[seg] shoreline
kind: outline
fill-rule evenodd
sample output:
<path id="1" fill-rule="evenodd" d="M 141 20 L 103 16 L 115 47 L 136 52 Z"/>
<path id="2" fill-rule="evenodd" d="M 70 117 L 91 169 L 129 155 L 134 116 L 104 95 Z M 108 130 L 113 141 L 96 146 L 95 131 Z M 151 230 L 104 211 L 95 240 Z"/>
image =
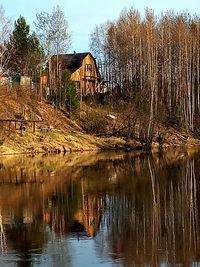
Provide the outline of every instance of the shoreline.
<path id="1" fill-rule="evenodd" d="M 19 133 L 13 132 L 7 137 L 5 139 L 4 143 L 0 147 L 0 155 L 9 155 L 28 154 L 32 155 L 39 154 L 64 154 L 73 152 L 100 151 L 117 151 L 121 150 L 128 151 L 145 151 L 145 146 L 138 141 L 134 140 L 127 141 L 121 138 L 115 137 L 97 137 L 93 135 L 89 135 L 79 131 L 73 131 L 67 132 L 60 130 L 55 130 L 51 132 L 43 132 L 37 131 L 34 133 L 28 132 L 24 132 L 22 136 Z M 163 151 L 169 148 L 192 148 L 190 147 L 200 148 L 200 140 L 193 138 L 188 136 L 184 141 L 180 138 L 177 138 L 177 133 L 173 133 L 171 138 L 164 139 L 163 147 Z M 152 152 L 159 151 L 159 145 L 157 141 L 153 141 L 152 146 Z"/>

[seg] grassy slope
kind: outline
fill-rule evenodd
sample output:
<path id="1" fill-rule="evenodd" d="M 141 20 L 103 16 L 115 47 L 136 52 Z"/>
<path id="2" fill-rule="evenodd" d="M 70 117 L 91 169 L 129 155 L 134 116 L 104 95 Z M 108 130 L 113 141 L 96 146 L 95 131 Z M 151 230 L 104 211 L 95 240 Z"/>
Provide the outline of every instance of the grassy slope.
<path id="1" fill-rule="evenodd" d="M 125 148 L 126 142 L 122 139 L 113 137 L 111 138 L 99 138 L 95 136 L 86 134 L 79 125 L 78 121 L 71 120 L 65 115 L 61 111 L 57 110 L 43 100 L 42 102 L 34 99 L 29 90 L 21 92 L 11 91 L 7 91 L 4 89 L 0 88 L 0 119 L 13 119 L 22 112 L 26 120 L 31 119 L 42 120 L 42 122 L 36 125 L 37 128 L 35 133 L 33 133 L 31 124 L 26 126 L 26 131 L 21 135 L 18 124 L 18 129 L 16 130 L 13 123 L 9 132 L 8 129 L 8 125 L 2 129 L 0 124 L 0 141 L 4 140 L 3 145 L 0 145 L 0 154 L 32 153 L 80 151 L 87 151 L 105 149 Z M 189 136 L 183 137 L 185 135 L 174 131 L 174 129 L 164 129 L 166 139 L 165 146 L 195 145 L 199 145 L 199 141 Z M 39 127 L 45 128 L 51 125 L 54 129 L 50 132 L 43 132 L 39 130 Z M 134 147 L 142 146 L 138 142 L 134 141 L 130 146 Z M 97 109 L 94 111 L 99 113 L 99 116 L 103 116 L 103 112 L 107 113 L 102 110 Z M 84 107 L 87 109 L 92 109 L 89 107 Z M 154 143 L 154 147 L 156 147 L 157 143 Z"/>
<path id="2" fill-rule="evenodd" d="M 126 143 L 122 140 L 117 138 L 98 138 L 94 136 L 87 135 L 75 121 L 71 120 L 59 110 L 57 110 L 43 100 L 42 102 L 33 99 L 29 94 L 29 92 L 23 92 L 23 94 L 16 94 L 15 90 L 14 92 L 4 90 L 1 90 L 0 95 L 0 119 L 13 119 L 21 113 L 25 114 L 25 119 L 30 120 L 28 119 L 42 120 L 42 122 L 36 125 L 37 128 L 35 133 L 33 133 L 31 124 L 27 125 L 25 130 L 22 135 L 18 125 L 16 131 L 14 124 L 10 126 L 12 130 L 8 131 L 8 124 L 4 126 L 3 131 L 0 127 L 0 141 L 4 139 L 4 143 L 0 147 L 0 154 L 4 154 L 41 152 L 72 151 L 80 151 L 106 149 L 110 149 L 115 148 L 116 144 L 120 147 Z M 51 125 L 54 129 L 48 132 L 44 132 L 39 130 L 40 127 L 45 128 Z"/>

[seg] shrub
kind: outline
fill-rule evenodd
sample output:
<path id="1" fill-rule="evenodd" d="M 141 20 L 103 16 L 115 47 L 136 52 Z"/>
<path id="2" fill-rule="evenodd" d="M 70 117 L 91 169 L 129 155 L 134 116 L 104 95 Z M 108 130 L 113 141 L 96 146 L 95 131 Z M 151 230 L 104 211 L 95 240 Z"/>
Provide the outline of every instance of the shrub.
<path id="1" fill-rule="evenodd" d="M 108 123 L 107 119 L 103 116 L 100 115 L 100 114 L 92 112 L 88 112 L 81 120 L 82 127 L 87 133 L 91 134 L 102 135 L 107 133 Z"/>

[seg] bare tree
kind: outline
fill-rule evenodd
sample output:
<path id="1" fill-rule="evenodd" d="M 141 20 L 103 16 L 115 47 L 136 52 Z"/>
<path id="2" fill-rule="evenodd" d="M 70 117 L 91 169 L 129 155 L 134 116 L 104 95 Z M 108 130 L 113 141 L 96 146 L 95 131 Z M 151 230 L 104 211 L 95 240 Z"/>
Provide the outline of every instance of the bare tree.
<path id="1" fill-rule="evenodd" d="M 9 57 L 8 48 L 6 45 L 7 42 L 9 38 L 11 31 L 12 27 L 11 26 L 11 20 L 5 16 L 5 11 L 1 5 L 0 8 L 0 76 L 5 68 L 8 62 Z"/>
<path id="2" fill-rule="evenodd" d="M 165 118 L 164 120 L 167 125 L 170 125 L 185 129 L 189 131 L 199 130 L 200 100 L 200 17 L 198 16 L 191 17 L 188 13 L 177 13 L 170 11 L 161 14 L 160 16 L 156 17 L 152 10 L 147 9 L 145 15 L 142 19 L 137 10 L 132 9 L 128 11 L 123 11 L 117 20 L 112 22 L 106 23 L 104 26 L 96 27 L 91 37 L 91 50 L 95 52 L 95 56 L 100 58 L 103 63 L 102 76 L 109 81 L 110 90 L 113 90 L 113 84 L 117 84 L 119 93 L 118 98 L 123 94 L 126 98 L 135 97 L 136 102 L 138 98 L 137 95 L 145 96 L 144 101 L 148 107 L 146 110 L 146 117 L 149 119 L 140 122 L 146 137 L 150 142 L 154 129 L 155 121 L 162 109 Z"/>
<path id="3" fill-rule="evenodd" d="M 51 21 L 53 25 L 52 30 L 54 32 L 53 37 L 53 53 L 56 54 L 56 64 L 55 83 L 55 84 L 58 90 L 59 87 L 59 102 L 61 108 L 62 99 L 61 84 L 61 79 L 62 71 L 59 66 L 59 54 L 64 53 L 68 50 L 71 44 L 71 37 L 68 31 L 68 23 L 63 12 L 58 5 L 53 9 Z"/>
<path id="4" fill-rule="evenodd" d="M 64 14 L 58 5 L 55 7 L 51 13 L 45 12 L 41 12 L 36 14 L 37 22 L 35 22 L 35 24 L 37 31 L 39 37 L 41 41 L 46 52 L 49 70 L 49 82 L 51 88 L 53 83 L 57 85 L 58 77 L 59 70 L 58 63 L 58 55 L 67 51 L 69 47 L 71 42 L 71 38 L 69 33 L 68 30 L 68 24 Z M 53 82 L 52 64 L 51 59 L 53 54 L 57 54 L 57 61 L 56 80 L 55 78 Z"/>

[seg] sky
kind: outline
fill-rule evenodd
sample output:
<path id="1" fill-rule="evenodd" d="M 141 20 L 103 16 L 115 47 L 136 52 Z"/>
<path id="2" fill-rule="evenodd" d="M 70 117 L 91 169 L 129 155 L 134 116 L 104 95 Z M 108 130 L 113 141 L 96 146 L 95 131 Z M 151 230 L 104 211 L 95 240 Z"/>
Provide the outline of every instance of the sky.
<path id="1" fill-rule="evenodd" d="M 20 15 L 24 16 L 31 29 L 34 30 L 34 21 L 36 21 L 36 13 L 42 11 L 51 12 L 56 5 L 59 5 L 64 12 L 69 25 L 69 31 L 72 36 L 72 44 L 69 52 L 85 52 L 89 51 L 89 38 L 95 26 L 105 22 L 108 20 L 113 20 L 117 19 L 124 8 L 129 9 L 133 7 L 138 10 L 143 14 L 146 7 L 152 8 L 155 12 L 155 14 L 172 9 L 176 11 L 187 11 L 191 14 L 200 14 L 200 0 L 135 0 L 136 1 L 130 0 L 27 0 L 0 0 L 0 5 L 2 5 L 5 10 L 5 16 L 12 18 L 13 21 L 17 19 Z"/>

